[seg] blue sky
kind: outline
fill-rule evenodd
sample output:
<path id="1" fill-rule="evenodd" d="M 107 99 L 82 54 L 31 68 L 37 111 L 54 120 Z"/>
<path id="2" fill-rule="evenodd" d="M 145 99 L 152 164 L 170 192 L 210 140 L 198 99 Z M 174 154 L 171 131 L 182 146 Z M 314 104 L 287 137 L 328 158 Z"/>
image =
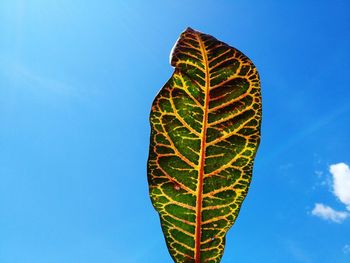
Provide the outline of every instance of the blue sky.
<path id="1" fill-rule="evenodd" d="M 350 261 L 350 219 L 346 184 L 350 176 L 346 168 L 350 163 L 350 93 L 348 77 L 350 73 L 350 2 L 345 0 L 239 1 L 134 1 L 69 1 L 1 0 L 0 8 L 0 263 L 103 263 L 170 262 L 157 215 L 149 200 L 146 175 L 149 134 L 148 116 L 153 98 L 173 72 L 169 62 L 169 53 L 179 34 L 188 26 L 212 35 L 242 51 L 253 60 L 261 75 L 263 99 L 262 141 L 256 158 L 253 181 L 237 222 L 228 234 L 223 262 L 252 263 L 260 262 L 277 263 L 344 263 Z"/>

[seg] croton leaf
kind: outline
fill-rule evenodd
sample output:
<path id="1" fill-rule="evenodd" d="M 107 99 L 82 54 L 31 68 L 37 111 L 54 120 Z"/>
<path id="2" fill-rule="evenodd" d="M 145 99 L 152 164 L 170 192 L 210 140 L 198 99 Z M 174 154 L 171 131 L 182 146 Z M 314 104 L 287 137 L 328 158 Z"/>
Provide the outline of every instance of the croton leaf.
<path id="1" fill-rule="evenodd" d="M 162 228 L 170 254 L 175 262 L 220 262 L 223 254 L 226 234 L 237 218 L 242 203 L 247 193 L 251 181 L 254 158 L 260 141 L 261 105 L 260 83 L 258 73 L 252 62 L 241 52 L 209 35 L 187 28 L 181 35 L 174 47 L 171 56 L 171 65 L 175 68 L 173 74 L 156 97 L 153 103 L 150 116 L 151 132 L 148 166 L 148 178 L 150 195 L 153 205 L 159 214 Z"/>

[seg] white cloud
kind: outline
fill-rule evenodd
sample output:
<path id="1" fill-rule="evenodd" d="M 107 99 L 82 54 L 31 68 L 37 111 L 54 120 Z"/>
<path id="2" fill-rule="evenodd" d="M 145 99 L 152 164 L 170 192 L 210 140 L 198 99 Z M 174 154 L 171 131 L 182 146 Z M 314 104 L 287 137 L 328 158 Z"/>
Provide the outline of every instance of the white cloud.
<path id="1" fill-rule="evenodd" d="M 333 192 L 340 201 L 346 205 L 348 210 L 350 211 L 350 169 L 348 165 L 344 163 L 337 163 L 339 164 L 335 164 L 331 165 L 329 170 L 333 177 Z"/>
<path id="2" fill-rule="evenodd" d="M 320 217 L 320 218 L 338 223 L 341 223 L 350 216 L 350 201 L 350 169 L 348 164 L 342 163 L 339 163 L 330 165 L 329 170 L 332 176 L 331 181 L 330 179 L 329 184 L 332 188 L 332 191 L 336 198 L 340 200 L 346 207 L 346 209 L 349 211 L 338 211 L 329 206 L 325 205 L 321 203 L 316 203 L 315 206 L 311 212 L 312 215 Z M 321 176 L 320 172 L 315 173 L 319 176 Z M 348 249 L 350 253 L 350 245 L 347 249 Z"/>
<path id="3" fill-rule="evenodd" d="M 330 207 L 320 203 L 316 203 L 314 209 L 311 211 L 312 215 L 317 216 L 323 219 L 332 221 L 337 223 L 341 223 L 350 215 L 346 212 L 340 211 L 337 211 Z"/>
<path id="4" fill-rule="evenodd" d="M 348 244 L 347 244 L 343 247 L 343 251 L 345 255 L 346 254 L 350 253 L 350 245 Z"/>

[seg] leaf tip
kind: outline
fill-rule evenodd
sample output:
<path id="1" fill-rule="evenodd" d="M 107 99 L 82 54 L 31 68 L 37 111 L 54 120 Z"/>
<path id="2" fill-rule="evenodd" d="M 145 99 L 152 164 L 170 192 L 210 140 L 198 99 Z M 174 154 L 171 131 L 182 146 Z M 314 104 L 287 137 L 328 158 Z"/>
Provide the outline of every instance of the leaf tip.
<path id="1" fill-rule="evenodd" d="M 180 35 L 178 39 L 176 41 L 174 45 L 171 50 L 169 57 L 169 64 L 174 67 L 175 67 L 175 62 L 173 60 L 173 55 L 179 41 L 183 35 L 184 34 L 190 32 L 195 32 L 197 31 L 191 28 L 192 27 L 187 27 Z"/>

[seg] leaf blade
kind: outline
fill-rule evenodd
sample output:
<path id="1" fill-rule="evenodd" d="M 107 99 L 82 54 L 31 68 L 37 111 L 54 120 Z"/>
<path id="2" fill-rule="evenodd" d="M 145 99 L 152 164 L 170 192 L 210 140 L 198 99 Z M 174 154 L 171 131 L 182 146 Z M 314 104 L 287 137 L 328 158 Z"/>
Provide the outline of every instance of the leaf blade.
<path id="1" fill-rule="evenodd" d="M 239 51 L 212 37 L 189 28 L 180 37 L 173 51 L 171 65 L 175 67 L 174 73 L 156 97 L 153 103 L 150 117 L 151 127 L 151 138 L 148 165 L 148 178 L 152 203 L 159 213 L 163 230 L 170 253 L 175 262 L 220 262 L 223 253 L 226 232 L 233 225 L 250 184 L 254 158 L 260 141 L 261 101 L 259 76 L 253 63 Z"/>

